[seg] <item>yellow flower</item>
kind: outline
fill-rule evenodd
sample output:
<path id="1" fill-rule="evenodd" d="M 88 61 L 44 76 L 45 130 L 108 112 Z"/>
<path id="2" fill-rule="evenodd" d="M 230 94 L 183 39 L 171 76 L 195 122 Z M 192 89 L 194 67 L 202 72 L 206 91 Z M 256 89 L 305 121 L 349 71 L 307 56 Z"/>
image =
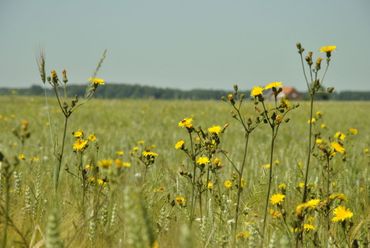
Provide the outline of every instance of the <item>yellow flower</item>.
<path id="1" fill-rule="evenodd" d="M 77 139 L 73 145 L 73 150 L 77 152 L 82 152 L 87 148 L 88 144 L 88 140 L 78 139 Z"/>
<path id="2" fill-rule="evenodd" d="M 254 86 L 251 92 L 251 96 L 255 97 L 263 94 L 263 90 L 264 90 L 263 88 L 258 86 Z"/>
<path id="3" fill-rule="evenodd" d="M 322 117 L 323 113 L 322 115 L 322 112 L 318 111 L 317 110 L 316 115 L 318 118 Z"/>
<path id="4" fill-rule="evenodd" d="M 329 196 L 329 197 L 331 200 L 338 199 L 342 201 L 346 201 L 347 199 L 346 195 L 342 193 L 334 193 Z"/>
<path id="5" fill-rule="evenodd" d="M 314 225 L 305 223 L 303 226 L 304 231 L 308 232 L 311 231 L 315 230 L 315 226 Z"/>
<path id="6" fill-rule="evenodd" d="M 333 136 L 336 138 L 342 140 L 340 141 L 344 141 L 344 140 L 346 136 L 344 133 L 337 131 L 339 132 L 335 132 L 337 133 Z"/>
<path id="7" fill-rule="evenodd" d="M 232 181 L 228 180 L 225 180 L 224 182 L 224 186 L 226 189 L 230 189 L 231 188 L 233 184 Z"/>
<path id="8" fill-rule="evenodd" d="M 18 155 L 19 160 L 25 160 L 26 158 L 24 154 L 22 153 Z"/>
<path id="9" fill-rule="evenodd" d="M 222 168 L 222 164 L 220 159 L 216 157 L 216 158 L 213 159 L 212 164 L 217 168 Z"/>
<path id="10" fill-rule="evenodd" d="M 92 142 L 96 141 L 97 138 L 96 137 L 94 134 L 90 134 L 88 137 L 88 140 Z"/>
<path id="11" fill-rule="evenodd" d="M 150 151 L 144 151 L 143 150 L 142 155 L 147 158 L 153 157 L 157 157 L 159 155 L 157 153 Z"/>
<path id="12" fill-rule="evenodd" d="M 123 156 L 124 155 L 124 151 L 122 150 L 118 150 L 120 151 L 116 151 L 116 155 L 119 156 Z"/>
<path id="13" fill-rule="evenodd" d="M 320 201 L 320 199 L 312 199 L 308 201 L 305 203 L 306 208 L 309 208 L 314 209 L 319 205 Z"/>
<path id="14" fill-rule="evenodd" d="M 137 143 L 137 144 L 142 145 L 146 142 L 143 140 L 139 140 Z"/>
<path id="15" fill-rule="evenodd" d="M 363 152 L 365 153 L 363 154 L 368 154 L 369 152 L 369 148 L 364 148 Z"/>
<path id="16" fill-rule="evenodd" d="M 272 218 L 276 219 L 282 217 L 282 213 L 280 211 L 272 209 L 270 209 L 270 212 L 269 210 L 271 217 L 272 215 Z"/>
<path id="17" fill-rule="evenodd" d="M 282 82 L 272 82 L 268 84 L 264 87 L 264 91 L 265 90 L 273 88 L 277 88 L 282 87 Z"/>
<path id="18" fill-rule="evenodd" d="M 88 164 L 84 166 L 84 169 L 87 171 L 91 169 L 93 167 L 89 164 Z"/>
<path id="19" fill-rule="evenodd" d="M 107 169 L 111 167 L 113 163 L 112 159 L 103 159 L 98 162 L 98 166 L 102 168 Z"/>
<path id="20" fill-rule="evenodd" d="M 209 181 L 207 185 L 208 190 L 209 189 L 213 189 L 213 182 Z"/>
<path id="21" fill-rule="evenodd" d="M 353 135 L 357 135 L 358 133 L 358 129 L 354 128 L 349 128 L 349 132 Z"/>
<path id="22" fill-rule="evenodd" d="M 208 131 L 209 133 L 218 135 L 222 130 L 222 129 L 221 127 L 217 125 L 218 126 L 213 126 L 209 128 L 208 127 Z"/>
<path id="23" fill-rule="evenodd" d="M 265 169 L 269 169 L 270 168 L 270 164 L 264 164 L 260 166 Z"/>
<path id="24" fill-rule="evenodd" d="M 302 189 L 303 189 L 305 185 L 304 182 L 299 182 L 298 185 L 299 188 Z"/>
<path id="25" fill-rule="evenodd" d="M 324 46 L 320 48 L 320 52 L 324 53 L 333 52 L 336 48 L 336 46 L 332 45 L 328 45 L 330 46 Z"/>
<path id="26" fill-rule="evenodd" d="M 89 80 L 90 83 L 94 85 L 103 85 L 105 84 L 105 80 L 100 78 L 97 78 L 93 77 L 95 78 L 90 77 Z"/>
<path id="27" fill-rule="evenodd" d="M 203 157 L 199 157 L 196 162 L 198 165 L 202 165 L 203 166 L 209 163 L 210 161 L 208 157 L 202 156 Z"/>
<path id="28" fill-rule="evenodd" d="M 326 124 L 322 124 L 321 123 L 320 128 L 325 129 L 326 128 Z"/>
<path id="29" fill-rule="evenodd" d="M 179 150 L 180 149 L 184 149 L 185 141 L 183 140 L 179 140 L 175 145 L 175 149 Z"/>
<path id="30" fill-rule="evenodd" d="M 350 210 L 351 209 L 347 209 L 343 206 L 337 206 L 339 207 L 335 208 L 333 212 L 334 216 L 332 219 L 333 222 L 342 222 L 348 219 L 352 218 L 353 214 Z"/>
<path id="31" fill-rule="evenodd" d="M 186 202 L 186 199 L 182 196 L 177 196 L 175 199 L 176 203 L 180 206 L 185 206 Z"/>
<path id="32" fill-rule="evenodd" d="M 249 238 L 251 234 L 247 231 L 242 231 L 244 232 L 239 232 L 236 236 L 237 239 L 245 239 Z"/>
<path id="33" fill-rule="evenodd" d="M 278 185 L 278 188 L 281 190 L 286 190 L 287 186 L 285 183 L 282 183 Z"/>
<path id="34" fill-rule="evenodd" d="M 343 154 L 345 152 L 345 148 L 340 144 L 336 142 L 332 142 L 331 145 L 331 146 L 335 151 Z"/>
<path id="35" fill-rule="evenodd" d="M 72 132 L 72 135 L 76 138 L 82 138 L 84 136 L 84 132 L 80 129 L 79 129 L 76 131 Z"/>
<path id="36" fill-rule="evenodd" d="M 313 117 L 310 122 L 310 120 L 307 121 L 308 124 L 312 123 L 313 125 L 316 121 L 317 120 Z"/>
<path id="37" fill-rule="evenodd" d="M 322 144 L 324 142 L 323 139 L 319 138 L 318 137 L 315 141 L 316 144 Z"/>
<path id="38" fill-rule="evenodd" d="M 190 129 L 193 127 L 193 123 L 192 125 L 193 119 L 191 118 L 185 118 L 179 122 L 178 125 L 180 127 L 184 127 Z"/>
<path id="39" fill-rule="evenodd" d="M 102 186 L 106 186 L 107 182 L 105 179 L 102 179 L 101 178 L 97 179 L 97 181 L 98 185 Z"/>
<path id="40" fill-rule="evenodd" d="M 35 156 L 31 157 L 31 162 L 38 162 L 40 160 L 38 156 Z"/>
<path id="41" fill-rule="evenodd" d="M 274 205 L 279 205 L 284 201 L 285 197 L 285 195 L 278 193 L 277 194 L 273 194 L 270 199 L 271 204 Z"/>

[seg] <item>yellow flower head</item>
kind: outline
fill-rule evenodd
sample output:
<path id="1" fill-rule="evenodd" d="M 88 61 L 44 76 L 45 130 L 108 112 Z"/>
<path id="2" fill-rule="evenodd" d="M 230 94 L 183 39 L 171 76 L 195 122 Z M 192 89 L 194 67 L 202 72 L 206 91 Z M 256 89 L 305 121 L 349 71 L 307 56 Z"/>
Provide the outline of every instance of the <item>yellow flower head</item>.
<path id="1" fill-rule="evenodd" d="M 303 226 L 304 231 L 308 232 L 311 231 L 315 230 L 315 226 L 314 225 L 305 223 Z"/>
<path id="2" fill-rule="evenodd" d="M 213 159 L 212 164 L 218 169 L 222 168 L 222 163 L 220 159 L 216 157 L 216 158 Z"/>
<path id="3" fill-rule="evenodd" d="M 24 154 L 22 153 L 18 155 L 18 159 L 21 160 L 25 160 L 26 158 Z"/>
<path id="4" fill-rule="evenodd" d="M 198 165 L 202 165 L 203 166 L 209 163 L 210 161 L 208 157 L 202 156 L 203 157 L 199 157 L 196 162 Z"/>
<path id="5" fill-rule="evenodd" d="M 232 181 L 228 180 L 225 180 L 224 182 L 224 186 L 226 189 L 230 189 L 233 185 Z"/>
<path id="6" fill-rule="evenodd" d="M 308 201 L 305 203 L 306 208 L 309 208 L 314 209 L 319 205 L 320 201 L 320 199 L 312 199 Z"/>
<path id="7" fill-rule="evenodd" d="M 343 206 L 337 206 L 339 207 L 335 208 L 333 212 L 334 216 L 332 219 L 333 222 L 342 222 L 348 219 L 352 218 L 353 214 L 350 210 L 351 209 L 347 209 Z"/>
<path id="8" fill-rule="evenodd" d="M 72 135 L 76 138 L 83 138 L 84 134 L 83 130 L 79 129 L 76 131 L 72 132 Z"/>
<path id="9" fill-rule="evenodd" d="M 268 84 L 264 87 L 264 90 L 267 90 L 273 88 L 278 88 L 282 87 L 282 82 L 272 82 Z"/>
<path id="10" fill-rule="evenodd" d="M 342 145 L 337 142 L 332 142 L 331 145 L 331 147 L 336 151 L 334 152 L 338 152 L 344 154 L 345 150 L 345 149 Z"/>
<path id="11" fill-rule="evenodd" d="M 237 240 L 238 239 L 245 239 L 249 238 L 251 234 L 247 231 L 244 231 L 239 233 L 236 235 Z"/>
<path id="12" fill-rule="evenodd" d="M 111 167 L 113 163 L 113 160 L 111 159 L 103 159 L 98 162 L 98 166 L 102 168 L 107 169 Z"/>
<path id="13" fill-rule="evenodd" d="M 193 119 L 189 117 L 190 118 L 185 118 L 178 123 L 179 128 L 180 127 L 184 127 L 190 129 L 193 127 L 192 121 L 193 123 Z"/>
<path id="14" fill-rule="evenodd" d="M 327 127 L 326 124 L 324 124 L 324 123 L 320 125 L 320 128 L 325 129 Z"/>
<path id="15" fill-rule="evenodd" d="M 332 194 L 328 197 L 332 200 L 333 200 L 337 199 L 342 201 L 346 201 L 347 199 L 346 195 L 342 193 L 334 193 Z"/>
<path id="16" fill-rule="evenodd" d="M 286 190 L 287 186 L 285 183 L 282 183 L 278 185 L 278 188 L 281 190 Z"/>
<path id="17" fill-rule="evenodd" d="M 272 215 L 272 218 L 276 219 L 282 217 L 282 213 L 280 211 L 272 209 L 270 209 L 270 212 L 269 210 L 271 217 Z"/>
<path id="18" fill-rule="evenodd" d="M 279 205 L 284 201 L 285 197 L 285 195 L 278 193 L 277 194 L 273 194 L 270 199 L 271 204 L 274 205 Z"/>
<path id="19" fill-rule="evenodd" d="M 157 153 L 150 151 L 144 151 L 143 150 L 142 155 L 147 158 L 153 157 L 151 158 L 156 157 L 159 155 Z"/>
<path id="20" fill-rule="evenodd" d="M 182 196 L 177 196 L 175 199 L 176 203 L 180 206 L 185 206 L 186 202 L 186 199 Z"/>
<path id="21" fill-rule="evenodd" d="M 358 133 L 358 129 L 354 128 L 349 128 L 349 132 L 353 135 L 357 135 Z"/>
<path id="22" fill-rule="evenodd" d="M 96 141 L 97 138 L 96 138 L 95 134 L 91 134 L 88 136 L 88 140 L 92 142 Z"/>
<path id="23" fill-rule="evenodd" d="M 213 182 L 209 181 L 207 184 L 207 188 L 209 189 L 213 189 Z"/>
<path id="24" fill-rule="evenodd" d="M 73 150 L 77 152 L 82 152 L 87 148 L 88 144 L 88 140 L 78 139 L 77 139 L 73 145 Z"/>
<path id="25" fill-rule="evenodd" d="M 185 143 L 185 141 L 183 140 L 179 140 L 175 145 L 175 149 L 179 150 L 180 149 L 184 149 Z"/>
<path id="26" fill-rule="evenodd" d="M 346 136 L 344 133 L 337 131 L 339 132 L 335 132 L 337 133 L 333 136 L 336 138 L 342 141 L 344 141 L 344 140 Z"/>
<path id="27" fill-rule="evenodd" d="M 307 121 L 308 124 L 312 123 L 313 125 L 316 121 L 317 120 L 313 117 L 312 119 Z"/>
<path id="28" fill-rule="evenodd" d="M 124 155 L 124 151 L 122 150 L 118 150 L 117 152 L 116 150 L 116 155 L 119 156 L 123 156 Z"/>
<path id="29" fill-rule="evenodd" d="M 103 85 L 105 84 L 105 80 L 100 78 L 94 78 L 96 77 L 92 78 L 93 77 L 89 78 L 89 82 L 94 85 L 96 86 L 99 85 Z"/>
<path id="30" fill-rule="evenodd" d="M 256 97 L 263 94 L 263 90 L 265 90 L 261 87 L 259 86 L 255 86 L 252 88 L 251 95 L 252 97 Z"/>
<path id="31" fill-rule="evenodd" d="M 211 126 L 213 127 L 208 128 L 208 132 L 212 134 L 216 134 L 217 135 L 221 133 L 222 129 L 220 126 L 216 125 L 215 126 Z"/>
<path id="32" fill-rule="evenodd" d="M 325 141 L 323 139 L 319 138 L 318 137 L 315 141 L 316 144 L 321 144 Z"/>
<path id="33" fill-rule="evenodd" d="M 328 52 L 330 53 L 334 51 L 335 49 L 336 51 L 336 46 L 334 45 L 330 45 L 328 46 L 324 46 L 320 48 L 320 52 L 324 53 L 328 53 Z"/>

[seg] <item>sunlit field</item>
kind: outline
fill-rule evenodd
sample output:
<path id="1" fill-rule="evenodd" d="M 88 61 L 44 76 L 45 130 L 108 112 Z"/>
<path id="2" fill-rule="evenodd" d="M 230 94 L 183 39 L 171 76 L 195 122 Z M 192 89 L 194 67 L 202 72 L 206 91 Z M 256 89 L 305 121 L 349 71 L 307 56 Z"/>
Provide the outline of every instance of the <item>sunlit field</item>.
<path id="1" fill-rule="evenodd" d="M 62 144 L 64 119 L 56 100 L 49 97 L 47 106 L 43 97 L 29 97 L 9 96 L 0 98 L 0 141 L 1 163 L 0 240 L 7 228 L 7 247 L 112 247 L 262 247 L 290 247 L 302 242 L 304 247 L 324 246 L 341 247 L 356 245 L 367 248 L 370 244 L 369 224 L 370 202 L 369 172 L 370 123 L 368 102 L 314 102 L 313 143 L 306 205 L 302 205 L 305 166 L 308 154 L 309 102 L 289 103 L 294 107 L 278 125 L 279 131 L 274 142 L 273 161 L 271 165 L 271 129 L 268 123 L 260 122 L 250 134 L 244 170 L 240 179 L 237 170 L 242 164 L 245 148 L 245 132 L 229 99 L 222 101 L 103 100 L 93 99 L 76 110 L 69 118 L 57 192 L 53 175 Z M 255 121 L 262 108 L 247 96 L 240 111 L 242 118 Z M 272 165 L 271 192 L 268 196 L 267 218 L 264 222 L 269 174 Z M 328 173 L 325 152 L 329 152 L 330 166 Z M 266 109 L 276 105 L 273 101 L 265 101 Z M 183 118 L 192 118 L 190 130 Z M 9 222 L 3 220 L 7 212 Z M 327 141 L 329 148 L 322 147 Z"/>

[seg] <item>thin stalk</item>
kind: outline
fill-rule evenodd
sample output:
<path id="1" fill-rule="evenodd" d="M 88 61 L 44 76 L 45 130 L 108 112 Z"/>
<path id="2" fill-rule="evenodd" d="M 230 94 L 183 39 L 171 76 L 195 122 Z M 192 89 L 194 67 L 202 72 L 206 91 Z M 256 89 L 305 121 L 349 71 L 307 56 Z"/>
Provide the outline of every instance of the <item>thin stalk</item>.
<path id="1" fill-rule="evenodd" d="M 5 175 L 5 197 L 5 212 L 4 214 L 5 220 L 3 234 L 2 247 L 6 247 L 7 243 L 8 226 L 9 220 L 10 204 L 10 178 L 11 172 L 10 174 L 8 170 Z"/>
<path id="2" fill-rule="evenodd" d="M 330 197 L 330 160 L 328 155 L 326 159 L 327 173 L 327 179 L 326 186 L 327 202 L 328 205 L 329 203 Z M 326 232 L 327 236 L 327 241 L 329 240 L 330 232 L 330 224 L 329 211 L 330 211 L 329 204 L 328 206 L 327 204 L 327 212 L 325 218 L 326 216 L 326 222 L 327 228 Z M 327 244 L 328 246 L 328 243 Z"/>
<path id="3" fill-rule="evenodd" d="M 58 163 L 56 167 L 54 169 L 54 184 L 55 194 L 57 194 L 59 179 L 60 171 L 62 163 L 64 153 L 65 141 L 67 129 L 68 123 L 68 116 L 65 116 L 64 127 L 62 141 L 61 151 L 59 155 L 58 156 Z"/>
<path id="4" fill-rule="evenodd" d="M 242 185 L 243 171 L 244 171 L 247 154 L 249 138 L 249 133 L 246 133 L 246 137 L 244 150 L 243 159 L 240 170 L 236 171 L 238 172 L 238 180 L 239 185 L 237 195 L 237 202 L 236 207 L 234 221 L 235 219 L 234 232 L 234 239 L 236 238 L 236 234 L 237 230 L 238 222 L 240 207 L 240 201 L 242 189 Z"/>
<path id="5" fill-rule="evenodd" d="M 193 170 L 192 187 L 191 204 L 190 219 L 190 223 L 194 222 L 193 221 L 194 215 L 194 207 L 195 189 L 196 171 L 196 164 L 195 162 L 194 147 L 191 132 L 189 132 L 189 136 L 191 147 L 191 159 L 193 163 Z"/>
<path id="6" fill-rule="evenodd" d="M 302 203 L 306 202 L 307 196 L 307 186 L 309 170 L 311 156 L 312 150 L 312 130 L 313 122 L 312 124 L 313 111 L 314 95 L 312 94 L 310 94 L 310 110 L 309 127 L 309 131 L 308 150 L 308 154 L 306 164 L 305 176 L 304 187 L 302 202 Z"/>
<path id="7" fill-rule="evenodd" d="M 269 176 L 268 187 L 265 204 L 264 217 L 262 233 L 262 246 L 263 248 L 265 233 L 267 219 L 267 216 L 269 201 L 271 190 L 272 179 L 273 167 L 273 163 L 274 145 L 276 136 L 275 129 L 276 128 L 272 127 L 271 148 L 270 146 L 270 159 Z"/>

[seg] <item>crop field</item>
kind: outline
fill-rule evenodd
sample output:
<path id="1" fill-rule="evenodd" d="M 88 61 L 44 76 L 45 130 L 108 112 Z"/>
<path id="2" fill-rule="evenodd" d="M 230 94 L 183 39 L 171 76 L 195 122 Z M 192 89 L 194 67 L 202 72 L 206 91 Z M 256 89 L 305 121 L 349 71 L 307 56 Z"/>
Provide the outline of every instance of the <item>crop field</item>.
<path id="1" fill-rule="evenodd" d="M 0 240 L 9 247 L 259 247 L 289 247 L 293 246 L 312 247 L 368 247 L 370 243 L 370 171 L 370 123 L 368 102 L 314 102 L 310 167 L 306 186 L 305 179 L 308 153 L 310 108 L 309 102 L 263 101 L 246 97 L 239 108 L 238 92 L 219 101 L 104 100 L 93 99 L 76 110 L 69 118 L 63 145 L 65 119 L 55 98 L 32 97 L 6 96 L 0 98 L 0 150 L 1 154 L 0 213 Z M 55 174 L 60 162 L 59 178 Z"/>

